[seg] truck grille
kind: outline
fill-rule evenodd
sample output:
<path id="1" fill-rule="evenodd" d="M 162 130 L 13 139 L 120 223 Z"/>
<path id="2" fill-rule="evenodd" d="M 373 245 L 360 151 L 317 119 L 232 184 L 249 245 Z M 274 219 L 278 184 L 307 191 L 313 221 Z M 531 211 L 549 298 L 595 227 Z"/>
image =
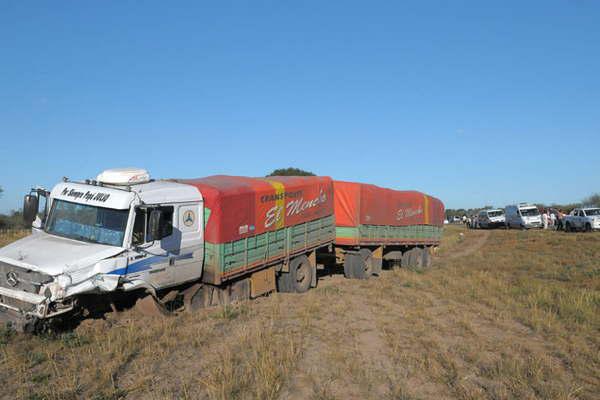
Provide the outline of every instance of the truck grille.
<path id="1" fill-rule="evenodd" d="M 0 287 L 17 290 L 19 290 L 30 293 L 39 294 L 40 288 L 45 283 L 52 281 L 52 277 L 46 274 L 26 269 L 2 262 L 0 262 Z M 0 295 L 0 303 L 23 310 L 31 307 L 31 304 L 15 299 Z"/>

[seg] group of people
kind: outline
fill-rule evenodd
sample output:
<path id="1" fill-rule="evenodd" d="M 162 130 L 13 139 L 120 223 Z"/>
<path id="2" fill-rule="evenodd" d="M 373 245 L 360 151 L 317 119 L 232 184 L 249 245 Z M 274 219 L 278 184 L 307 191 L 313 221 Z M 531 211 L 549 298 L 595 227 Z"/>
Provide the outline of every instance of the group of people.
<path id="1" fill-rule="evenodd" d="M 543 229 L 563 230 L 563 221 L 566 214 L 561 211 L 563 210 L 552 208 L 541 209 L 541 216 Z"/>
<path id="2" fill-rule="evenodd" d="M 566 215 L 561 209 L 553 208 L 542 208 L 540 211 L 541 215 L 542 225 L 543 229 L 562 230 L 564 229 L 564 224 L 563 222 Z M 477 215 L 469 216 L 463 215 L 460 221 L 464 224 L 471 228 L 475 228 L 479 227 L 478 223 L 478 219 Z"/>

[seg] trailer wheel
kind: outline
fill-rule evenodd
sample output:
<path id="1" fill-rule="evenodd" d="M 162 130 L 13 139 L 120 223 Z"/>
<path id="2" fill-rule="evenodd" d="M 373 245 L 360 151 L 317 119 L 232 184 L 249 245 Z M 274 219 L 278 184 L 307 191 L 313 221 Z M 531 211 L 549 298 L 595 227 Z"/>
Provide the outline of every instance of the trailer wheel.
<path id="1" fill-rule="evenodd" d="M 354 264 L 354 277 L 358 279 L 367 279 L 373 274 L 374 270 L 374 261 L 372 253 L 369 249 L 361 249 L 359 252 L 360 262 Z"/>
<path id="2" fill-rule="evenodd" d="M 428 257 L 424 255 L 426 251 L 425 249 L 417 248 L 412 249 L 405 252 L 402 258 L 402 267 L 406 268 L 417 269 L 422 269 L 425 264 L 429 261 L 424 258 Z"/>
<path id="3" fill-rule="evenodd" d="M 304 255 L 292 259 L 289 266 L 289 272 L 280 273 L 277 279 L 277 287 L 279 292 L 289 292 L 304 293 L 309 289 L 312 281 L 312 277 L 313 269 L 308 258 Z"/>
<path id="4" fill-rule="evenodd" d="M 362 249 L 357 252 L 349 252 L 345 254 L 344 263 L 344 274 L 347 279 L 368 279 L 373 274 L 374 268 L 374 261 L 371 250 L 366 249 Z"/>
<path id="5" fill-rule="evenodd" d="M 410 266 L 412 251 L 414 250 L 410 249 L 412 250 L 408 250 L 403 253 L 402 256 L 400 264 L 402 268 L 407 268 L 411 266 L 411 264 Z"/>
<path id="6" fill-rule="evenodd" d="M 430 250 L 428 247 L 426 247 L 422 249 L 422 262 L 423 268 L 427 268 L 431 267 L 432 262 L 432 258 Z"/>
<path id="7" fill-rule="evenodd" d="M 425 259 L 425 253 L 424 249 L 419 248 L 415 248 L 414 250 L 413 257 L 412 267 L 419 270 L 423 269 L 425 263 L 424 257 Z"/>

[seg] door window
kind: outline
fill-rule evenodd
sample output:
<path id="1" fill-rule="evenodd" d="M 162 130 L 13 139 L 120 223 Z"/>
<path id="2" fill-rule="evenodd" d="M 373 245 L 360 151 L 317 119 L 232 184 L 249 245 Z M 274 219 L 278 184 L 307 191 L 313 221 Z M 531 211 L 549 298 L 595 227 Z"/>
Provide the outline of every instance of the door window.
<path id="1" fill-rule="evenodd" d="M 137 208 L 134 223 L 132 237 L 132 245 L 140 245 L 149 242 L 148 237 L 148 220 L 151 210 L 158 209 L 162 211 L 159 227 L 160 236 L 157 240 L 171 236 L 173 232 L 173 220 L 174 206 L 159 206 L 161 207 L 145 208 Z"/>

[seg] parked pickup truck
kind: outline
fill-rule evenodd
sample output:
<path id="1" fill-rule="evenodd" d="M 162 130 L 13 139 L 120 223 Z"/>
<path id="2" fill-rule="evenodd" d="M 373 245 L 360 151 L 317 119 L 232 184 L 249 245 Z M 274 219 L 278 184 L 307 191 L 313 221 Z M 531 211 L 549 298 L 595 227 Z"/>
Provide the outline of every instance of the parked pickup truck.
<path id="1" fill-rule="evenodd" d="M 577 208 L 564 218 L 563 225 L 566 231 L 569 232 L 580 230 L 581 231 L 591 231 L 600 229 L 600 208 L 591 207 L 589 208 Z"/>

